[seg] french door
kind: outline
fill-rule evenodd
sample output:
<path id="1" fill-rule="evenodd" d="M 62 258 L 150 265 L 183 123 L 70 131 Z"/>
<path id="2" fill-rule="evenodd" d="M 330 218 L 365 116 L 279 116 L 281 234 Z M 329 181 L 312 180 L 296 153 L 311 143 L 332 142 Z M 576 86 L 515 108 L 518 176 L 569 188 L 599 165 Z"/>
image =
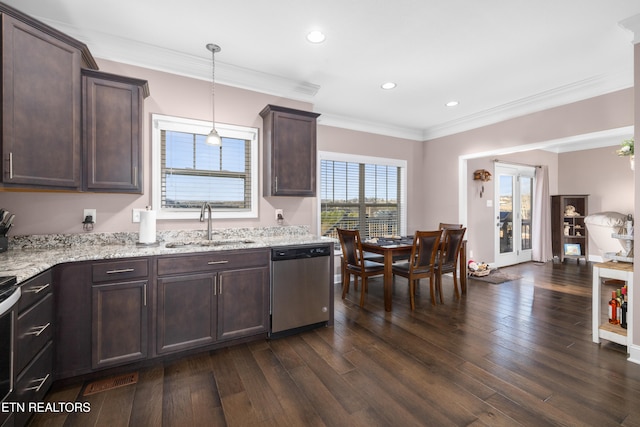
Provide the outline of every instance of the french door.
<path id="1" fill-rule="evenodd" d="M 515 264 L 532 260 L 532 236 L 531 223 L 534 199 L 533 195 L 535 171 L 535 167 L 496 163 L 495 172 L 495 216 L 496 220 L 495 239 L 495 263 L 497 267 Z"/>

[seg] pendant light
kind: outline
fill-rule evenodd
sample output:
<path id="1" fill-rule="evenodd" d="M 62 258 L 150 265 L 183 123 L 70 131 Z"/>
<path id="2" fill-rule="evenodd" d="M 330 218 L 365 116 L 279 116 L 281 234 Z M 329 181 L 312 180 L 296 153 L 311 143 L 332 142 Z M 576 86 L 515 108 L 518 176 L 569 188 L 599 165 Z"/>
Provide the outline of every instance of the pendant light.
<path id="1" fill-rule="evenodd" d="M 220 146 L 222 142 L 220 137 L 215 128 L 215 53 L 220 52 L 221 48 L 215 44 L 210 43 L 205 46 L 212 54 L 212 89 L 211 93 L 212 107 L 212 129 L 208 135 L 206 139 L 206 144 Z"/>

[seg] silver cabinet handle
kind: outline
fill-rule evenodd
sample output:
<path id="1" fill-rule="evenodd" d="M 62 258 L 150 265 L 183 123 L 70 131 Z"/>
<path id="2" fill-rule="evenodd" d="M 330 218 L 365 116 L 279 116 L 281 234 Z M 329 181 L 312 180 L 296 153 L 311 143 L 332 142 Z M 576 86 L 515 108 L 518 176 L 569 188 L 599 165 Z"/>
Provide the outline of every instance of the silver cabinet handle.
<path id="1" fill-rule="evenodd" d="M 225 264 L 229 262 L 228 260 L 222 260 L 220 261 L 210 261 L 206 264 L 210 265 Z"/>
<path id="2" fill-rule="evenodd" d="M 29 391 L 34 390 L 37 392 L 41 391 L 40 390 L 44 385 L 50 376 L 50 374 L 47 374 L 45 377 L 33 380 L 31 381 L 33 382 L 40 381 L 40 384 L 36 385 L 38 386 L 30 387 L 23 390 L 25 391 Z"/>
<path id="3" fill-rule="evenodd" d="M 218 292 L 217 294 L 217 280 L 218 276 L 216 276 L 218 275 L 214 276 L 214 296 L 217 296 Z"/>
<path id="4" fill-rule="evenodd" d="M 147 283 L 144 283 L 143 288 L 143 306 L 147 307 Z"/>
<path id="5" fill-rule="evenodd" d="M 36 337 L 41 335 L 50 325 L 50 321 L 46 324 L 41 326 L 35 326 L 30 329 L 33 329 L 29 332 L 25 334 L 27 335 L 35 335 Z"/>
<path id="6" fill-rule="evenodd" d="M 222 277 L 220 277 L 219 284 L 219 295 L 222 295 L 223 291 L 223 282 Z"/>
<path id="7" fill-rule="evenodd" d="M 46 289 L 50 286 L 50 282 L 46 284 L 41 286 L 32 287 L 28 289 L 24 290 L 27 292 L 32 292 L 36 294 L 40 293 L 42 290 Z"/>
<path id="8" fill-rule="evenodd" d="M 127 268 L 123 269 L 119 269 L 111 270 L 106 271 L 106 274 L 115 274 L 124 273 L 133 272 L 136 270 L 133 268 Z"/>
<path id="9" fill-rule="evenodd" d="M 9 154 L 9 179 L 13 179 L 13 154 L 11 151 Z"/>

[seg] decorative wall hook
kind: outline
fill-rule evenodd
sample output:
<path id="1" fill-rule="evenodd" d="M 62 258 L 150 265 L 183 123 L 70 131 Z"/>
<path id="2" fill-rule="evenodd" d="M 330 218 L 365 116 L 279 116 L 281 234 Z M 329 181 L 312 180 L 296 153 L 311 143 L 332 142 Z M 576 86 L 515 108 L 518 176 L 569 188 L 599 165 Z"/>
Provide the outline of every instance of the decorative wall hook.
<path id="1" fill-rule="evenodd" d="M 474 181 L 478 181 L 485 182 L 490 181 L 492 176 L 490 172 L 484 169 L 479 169 L 481 170 L 476 170 L 474 173 Z M 480 196 L 482 198 L 484 191 L 484 183 L 481 187 Z"/>
<path id="2" fill-rule="evenodd" d="M 484 169 L 479 169 L 481 170 L 476 170 L 474 173 L 474 180 L 479 180 L 485 182 L 490 181 L 491 179 L 492 174 L 488 171 Z"/>

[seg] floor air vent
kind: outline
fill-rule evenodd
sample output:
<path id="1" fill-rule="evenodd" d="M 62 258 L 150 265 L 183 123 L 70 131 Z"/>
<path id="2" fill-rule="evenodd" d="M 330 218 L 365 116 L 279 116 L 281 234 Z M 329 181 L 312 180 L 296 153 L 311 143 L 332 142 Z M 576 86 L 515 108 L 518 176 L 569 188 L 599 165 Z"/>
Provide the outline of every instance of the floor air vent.
<path id="1" fill-rule="evenodd" d="M 84 390 L 83 396 L 86 396 L 109 390 L 137 383 L 138 379 L 138 372 L 135 372 L 101 380 L 95 381 L 87 385 Z"/>

